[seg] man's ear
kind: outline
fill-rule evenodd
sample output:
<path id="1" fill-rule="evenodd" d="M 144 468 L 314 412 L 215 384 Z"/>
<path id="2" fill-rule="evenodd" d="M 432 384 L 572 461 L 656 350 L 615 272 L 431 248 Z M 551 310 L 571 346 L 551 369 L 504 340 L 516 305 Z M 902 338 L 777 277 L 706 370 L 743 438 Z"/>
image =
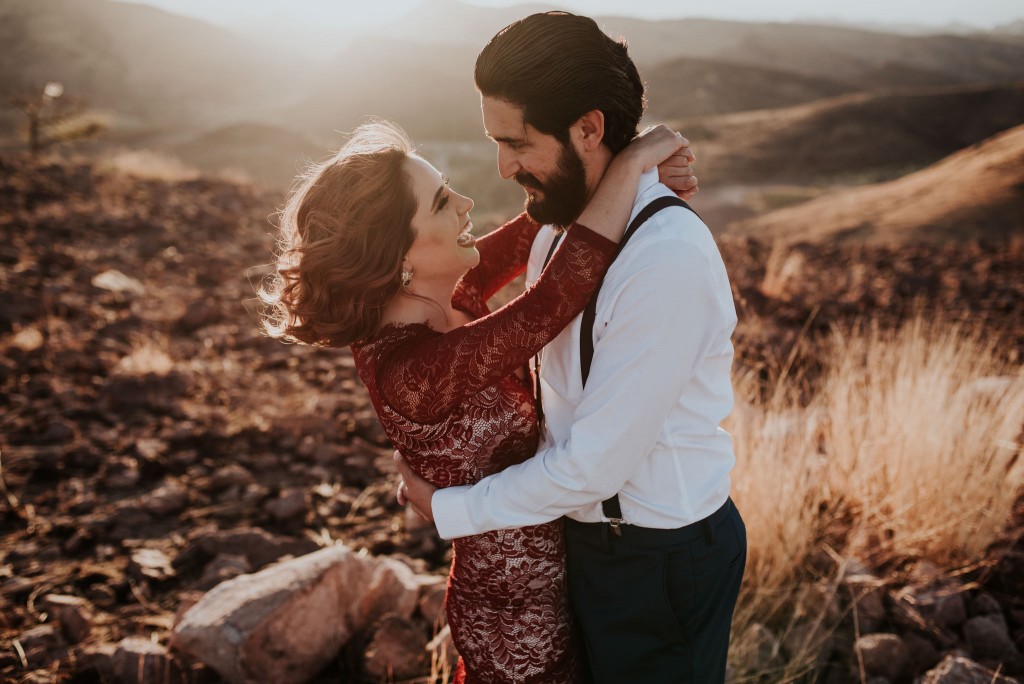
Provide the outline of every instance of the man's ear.
<path id="1" fill-rule="evenodd" d="M 597 149 L 603 141 L 605 120 L 603 112 L 595 109 L 584 113 L 573 125 L 571 130 L 581 151 L 591 152 Z"/>

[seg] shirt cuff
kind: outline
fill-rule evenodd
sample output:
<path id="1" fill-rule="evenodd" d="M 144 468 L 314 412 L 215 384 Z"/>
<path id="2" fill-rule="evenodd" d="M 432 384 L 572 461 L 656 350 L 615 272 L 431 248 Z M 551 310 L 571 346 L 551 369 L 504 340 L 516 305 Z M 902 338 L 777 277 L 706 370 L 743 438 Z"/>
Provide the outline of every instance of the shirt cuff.
<path id="1" fill-rule="evenodd" d="M 469 536 L 475 533 L 466 507 L 464 494 L 470 490 L 471 486 L 457 486 L 436 490 L 432 496 L 431 507 L 435 525 L 441 538 L 448 540 L 461 537 Z"/>

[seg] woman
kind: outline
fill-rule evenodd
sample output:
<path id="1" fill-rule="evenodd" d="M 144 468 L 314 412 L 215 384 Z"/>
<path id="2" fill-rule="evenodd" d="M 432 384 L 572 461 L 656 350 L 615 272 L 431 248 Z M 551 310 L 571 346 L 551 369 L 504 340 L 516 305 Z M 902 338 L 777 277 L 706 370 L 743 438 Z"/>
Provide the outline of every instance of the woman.
<path id="1" fill-rule="evenodd" d="M 538 443 L 537 419 L 527 361 L 582 311 L 612 259 L 627 222 L 641 172 L 672 156 L 681 148 L 683 140 L 663 126 L 648 132 L 614 158 L 600 185 L 536 284 L 519 298 L 491 314 L 485 301 L 522 271 L 539 227 L 524 214 L 478 241 L 470 234 L 472 200 L 451 190 L 439 172 L 413 152 L 405 134 L 386 123 L 362 126 L 337 156 L 314 168 L 286 205 L 282 220 L 282 249 L 275 286 L 260 294 L 272 308 L 267 330 L 285 340 L 330 346 L 350 345 L 360 374 L 387 435 L 414 470 L 438 487 L 472 483 L 533 455 Z M 456 683 L 538 682 L 564 684 L 579 681 L 580 660 L 571 633 L 561 525 L 557 522 L 527 528 L 501 531 L 456 540 L 445 610 L 460 657 Z M 688 177 L 682 176 L 679 190 L 689 189 Z"/>

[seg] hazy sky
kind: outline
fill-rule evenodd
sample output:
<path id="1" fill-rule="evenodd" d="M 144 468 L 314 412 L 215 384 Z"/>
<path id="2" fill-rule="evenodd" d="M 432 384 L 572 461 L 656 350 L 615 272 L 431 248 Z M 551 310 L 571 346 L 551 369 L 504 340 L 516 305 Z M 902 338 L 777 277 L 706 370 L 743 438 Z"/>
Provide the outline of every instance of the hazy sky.
<path id="1" fill-rule="evenodd" d="M 650 18 L 677 17 L 705 17 L 754 21 L 836 21 L 926 25 L 939 26 L 956 22 L 987 28 L 1024 18 L 1024 3 L 1018 0 L 861 0 L 854 2 L 831 0 L 719 0 L 700 2 L 676 0 L 562 0 L 552 6 L 593 15 L 617 14 Z M 372 0 L 368 1 L 336 0 L 131 0 L 228 26 L 237 21 L 249 22 L 276 15 L 284 15 L 299 23 L 311 22 L 322 28 L 332 23 L 368 26 L 382 23 L 399 16 L 427 0 Z M 487 6 L 508 6 L 522 3 L 506 0 L 463 0 L 472 4 Z"/>

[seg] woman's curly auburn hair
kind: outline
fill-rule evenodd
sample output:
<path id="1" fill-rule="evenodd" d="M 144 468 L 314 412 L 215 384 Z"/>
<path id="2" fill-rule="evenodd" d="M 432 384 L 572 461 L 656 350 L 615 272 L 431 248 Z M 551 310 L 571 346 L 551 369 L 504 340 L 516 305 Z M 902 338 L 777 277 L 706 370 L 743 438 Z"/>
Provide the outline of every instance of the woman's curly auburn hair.
<path id="1" fill-rule="evenodd" d="M 276 271 L 258 291 L 264 306 L 262 325 L 270 337 L 311 345 L 340 347 L 371 337 L 378 331 L 384 307 L 401 291 L 402 260 L 415 240 L 411 222 L 417 207 L 405 163 L 412 150 L 411 141 L 399 127 L 387 122 L 374 122 L 360 126 L 340 151 L 328 160 L 312 165 L 301 177 L 281 212 Z"/>

